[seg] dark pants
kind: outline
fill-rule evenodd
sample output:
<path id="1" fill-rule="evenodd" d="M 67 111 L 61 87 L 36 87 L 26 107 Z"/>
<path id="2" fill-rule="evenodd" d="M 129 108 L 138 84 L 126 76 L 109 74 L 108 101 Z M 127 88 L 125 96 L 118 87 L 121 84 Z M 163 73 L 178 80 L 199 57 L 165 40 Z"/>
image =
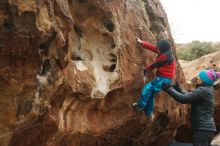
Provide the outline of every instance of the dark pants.
<path id="1" fill-rule="evenodd" d="M 193 136 L 193 146 L 211 146 L 211 142 L 215 134 L 215 132 L 207 131 L 194 131 Z"/>

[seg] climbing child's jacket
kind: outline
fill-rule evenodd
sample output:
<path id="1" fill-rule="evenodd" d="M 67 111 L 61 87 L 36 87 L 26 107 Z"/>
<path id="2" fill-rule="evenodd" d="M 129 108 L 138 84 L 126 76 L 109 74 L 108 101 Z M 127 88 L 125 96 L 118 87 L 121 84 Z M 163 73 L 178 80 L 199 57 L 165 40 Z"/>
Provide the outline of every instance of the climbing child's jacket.
<path id="1" fill-rule="evenodd" d="M 169 42 L 167 41 L 169 40 L 162 40 L 157 43 L 157 46 L 155 46 L 147 42 L 144 42 L 144 40 L 141 44 L 142 47 L 154 52 L 158 54 L 158 55 L 155 62 L 148 66 L 147 67 L 146 69 L 148 70 L 152 70 L 156 68 L 157 68 L 157 76 L 160 76 L 168 78 L 173 79 L 175 74 L 175 69 L 176 63 L 172 53 L 171 47 Z"/>

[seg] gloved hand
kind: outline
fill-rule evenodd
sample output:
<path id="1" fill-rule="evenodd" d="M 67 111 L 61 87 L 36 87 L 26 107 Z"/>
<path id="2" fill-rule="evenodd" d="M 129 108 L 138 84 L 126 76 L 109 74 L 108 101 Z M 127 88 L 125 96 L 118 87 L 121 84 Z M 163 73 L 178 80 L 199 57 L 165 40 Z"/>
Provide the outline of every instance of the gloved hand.
<path id="1" fill-rule="evenodd" d="M 182 90 L 181 89 L 180 85 L 177 81 L 175 85 L 173 85 L 173 88 L 178 91 Z"/>
<path id="2" fill-rule="evenodd" d="M 142 42 L 143 42 L 140 38 L 136 37 L 136 41 L 138 44 L 142 44 Z"/>
<path id="3" fill-rule="evenodd" d="M 182 88 L 180 83 L 178 82 L 176 82 L 174 86 L 173 84 L 173 88 L 177 91 L 183 94 L 184 94 L 188 91 L 186 91 Z"/>
<path id="4" fill-rule="evenodd" d="M 171 84 L 167 83 L 163 83 L 162 85 L 162 89 L 165 91 L 167 91 L 171 86 Z"/>

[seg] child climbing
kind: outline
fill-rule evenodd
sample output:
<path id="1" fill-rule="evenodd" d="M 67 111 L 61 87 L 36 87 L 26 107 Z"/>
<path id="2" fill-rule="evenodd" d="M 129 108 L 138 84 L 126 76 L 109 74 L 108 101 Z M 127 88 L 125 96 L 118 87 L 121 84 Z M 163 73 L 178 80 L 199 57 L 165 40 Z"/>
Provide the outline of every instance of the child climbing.
<path id="1" fill-rule="evenodd" d="M 136 38 L 137 43 L 142 47 L 154 52 L 158 54 L 158 55 L 155 62 L 148 66 L 147 67 L 144 71 L 146 73 L 154 69 L 157 69 L 156 75 L 155 79 L 144 86 L 141 93 L 141 97 L 139 101 L 133 103 L 133 107 L 135 110 L 140 112 L 143 111 L 148 115 L 150 116 L 152 114 L 154 107 L 154 93 L 158 93 L 162 90 L 162 86 L 165 82 L 167 84 L 171 84 L 175 74 L 175 60 L 172 53 L 170 42 L 167 40 L 162 40 L 158 42 L 156 46 L 153 45 L 138 38 Z"/>

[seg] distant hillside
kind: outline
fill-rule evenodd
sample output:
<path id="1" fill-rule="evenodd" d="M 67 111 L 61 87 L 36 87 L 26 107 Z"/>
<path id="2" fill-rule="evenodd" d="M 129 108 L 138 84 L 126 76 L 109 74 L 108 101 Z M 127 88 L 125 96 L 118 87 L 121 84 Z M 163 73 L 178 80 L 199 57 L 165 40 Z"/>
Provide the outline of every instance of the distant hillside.
<path id="1" fill-rule="evenodd" d="M 177 50 L 183 47 L 185 47 L 189 45 L 191 43 L 184 43 L 186 44 L 182 43 L 178 43 L 177 45 L 176 43 L 176 48 Z M 213 46 L 215 48 L 220 50 L 220 42 L 210 42 Z"/>
<path id="2" fill-rule="evenodd" d="M 186 44 L 176 44 L 177 52 L 178 59 L 190 61 L 194 60 L 208 54 L 216 52 L 216 51 L 220 50 L 220 42 L 207 42 L 193 41 L 193 42 Z"/>
<path id="3" fill-rule="evenodd" d="M 189 61 L 179 60 L 180 63 L 182 68 L 183 68 L 184 74 L 187 81 L 190 82 L 191 79 L 197 76 L 198 72 L 203 69 L 214 69 L 220 71 L 220 51 L 217 51 L 217 52 L 210 54 L 204 56 L 195 60 L 191 61 Z"/>

